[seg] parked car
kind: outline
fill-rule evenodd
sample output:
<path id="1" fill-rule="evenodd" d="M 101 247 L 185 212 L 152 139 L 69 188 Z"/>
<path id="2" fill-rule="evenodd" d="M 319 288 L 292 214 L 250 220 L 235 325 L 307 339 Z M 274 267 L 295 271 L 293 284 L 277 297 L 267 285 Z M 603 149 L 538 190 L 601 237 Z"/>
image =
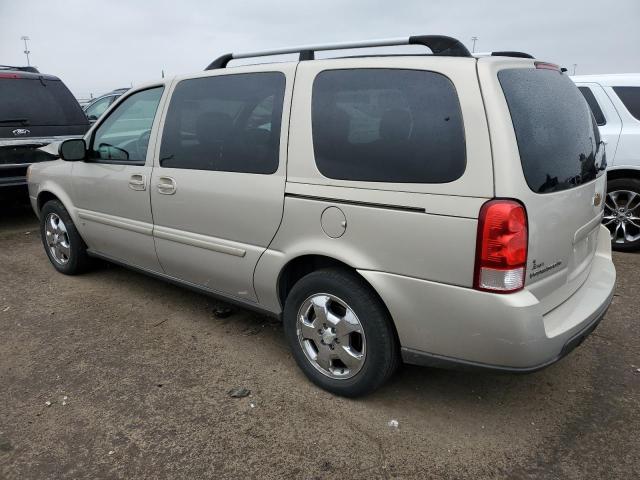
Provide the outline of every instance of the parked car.
<path id="1" fill-rule="evenodd" d="M 34 67 L 20 67 L 0 66 L 0 188 L 26 185 L 26 171 L 29 164 L 52 159 L 49 155 L 38 149 L 52 142 L 71 137 L 80 137 L 88 130 L 89 124 L 78 103 L 61 80 L 56 77 L 39 73 Z"/>
<path id="2" fill-rule="evenodd" d="M 611 74 L 607 75 L 585 75 L 572 77 L 588 103 L 598 124 L 602 137 L 606 143 L 608 170 L 607 194 L 605 204 L 605 213 L 603 222 L 610 231 L 613 248 L 622 251 L 636 250 L 640 249 L 640 74 Z"/>
<path id="3" fill-rule="evenodd" d="M 282 318 L 286 338 L 301 369 L 316 385 L 341 395 L 358 396 L 381 386 L 401 361 L 422 365 L 488 369 L 510 372 L 532 372 L 555 362 L 576 347 L 599 324 L 612 298 L 616 278 L 608 232 L 601 222 L 606 182 L 604 153 L 592 114 L 575 85 L 557 66 L 535 60 L 502 56 L 474 58 L 458 40 L 439 35 L 268 51 L 261 55 L 300 51 L 300 61 L 225 68 L 230 60 L 250 55 L 228 54 L 212 62 L 205 72 L 157 81 L 128 91 L 82 139 L 62 142 L 59 149 L 61 159 L 30 168 L 30 200 L 40 219 L 44 249 L 58 272 L 74 275 L 88 268 L 94 256 Z M 371 56 L 313 60 L 315 50 L 421 43 L 433 50 L 430 56 Z"/>
<path id="4" fill-rule="evenodd" d="M 114 101 L 127 91 L 130 89 L 126 88 L 120 88 L 112 91 L 93 100 L 83 107 L 84 112 L 91 124 L 93 124 L 108 108 Z"/>

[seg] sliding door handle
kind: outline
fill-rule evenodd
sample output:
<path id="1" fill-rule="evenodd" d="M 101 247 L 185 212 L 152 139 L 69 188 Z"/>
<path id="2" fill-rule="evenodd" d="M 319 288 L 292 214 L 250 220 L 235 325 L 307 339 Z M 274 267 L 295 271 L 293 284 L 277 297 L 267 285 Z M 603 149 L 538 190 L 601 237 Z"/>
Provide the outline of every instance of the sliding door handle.
<path id="1" fill-rule="evenodd" d="M 129 187 L 133 190 L 139 191 L 143 191 L 146 190 L 146 178 L 144 175 L 140 174 L 133 174 L 130 178 L 129 183 Z"/>
<path id="2" fill-rule="evenodd" d="M 159 193 L 165 195 L 172 195 L 176 193 L 176 183 L 174 178 L 168 177 L 159 177 L 159 182 L 157 188 Z"/>

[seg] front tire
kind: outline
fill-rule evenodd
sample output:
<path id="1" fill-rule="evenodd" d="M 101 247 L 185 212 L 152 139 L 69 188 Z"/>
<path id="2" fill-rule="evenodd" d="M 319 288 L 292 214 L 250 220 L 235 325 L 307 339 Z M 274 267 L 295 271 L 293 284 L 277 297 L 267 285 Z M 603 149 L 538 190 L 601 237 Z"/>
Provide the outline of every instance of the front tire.
<path id="1" fill-rule="evenodd" d="M 605 201 L 605 209 L 603 223 L 610 231 L 612 244 L 612 249 L 620 251 L 634 251 L 640 249 L 640 180 L 631 178 L 621 178 L 610 180 L 607 185 L 607 195 Z"/>
<path id="2" fill-rule="evenodd" d="M 85 243 L 79 234 L 69 214 L 61 202 L 57 200 L 49 200 L 43 207 L 40 213 L 40 226 L 42 242 L 48 257 L 55 269 L 61 273 L 68 275 L 74 275 L 86 271 L 91 266 L 91 259 L 86 252 L 87 248 Z"/>
<path id="3" fill-rule="evenodd" d="M 293 287 L 286 299 L 284 313 L 284 326 L 286 337 L 298 365 L 312 382 L 324 389 L 341 396 L 354 397 L 369 393 L 380 387 L 395 371 L 399 363 L 398 345 L 388 312 L 374 291 L 353 273 L 340 269 L 326 269 L 313 272 L 300 279 Z"/>

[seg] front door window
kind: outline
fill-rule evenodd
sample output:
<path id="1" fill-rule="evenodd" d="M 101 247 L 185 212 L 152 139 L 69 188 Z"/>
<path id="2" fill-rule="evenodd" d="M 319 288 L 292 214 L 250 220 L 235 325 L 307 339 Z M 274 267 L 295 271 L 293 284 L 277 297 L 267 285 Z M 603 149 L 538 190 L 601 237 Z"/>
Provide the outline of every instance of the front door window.
<path id="1" fill-rule="evenodd" d="M 119 163 L 141 165 L 145 163 L 151 129 L 158 105 L 163 91 L 163 87 L 157 87 L 135 93 L 127 98 L 117 106 L 97 129 L 94 134 L 89 153 L 90 160 L 103 163 Z"/>

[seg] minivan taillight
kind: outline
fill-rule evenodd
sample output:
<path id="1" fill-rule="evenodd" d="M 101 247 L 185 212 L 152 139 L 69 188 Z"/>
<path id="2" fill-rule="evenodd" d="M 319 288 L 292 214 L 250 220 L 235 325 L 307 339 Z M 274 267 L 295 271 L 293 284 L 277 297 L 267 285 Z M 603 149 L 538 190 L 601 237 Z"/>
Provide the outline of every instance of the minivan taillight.
<path id="1" fill-rule="evenodd" d="M 528 231 L 526 210 L 522 204 L 513 200 L 494 199 L 487 202 L 481 207 L 478 222 L 474 288 L 480 290 L 498 293 L 510 293 L 522 289 L 524 285 L 528 246 Z"/>

